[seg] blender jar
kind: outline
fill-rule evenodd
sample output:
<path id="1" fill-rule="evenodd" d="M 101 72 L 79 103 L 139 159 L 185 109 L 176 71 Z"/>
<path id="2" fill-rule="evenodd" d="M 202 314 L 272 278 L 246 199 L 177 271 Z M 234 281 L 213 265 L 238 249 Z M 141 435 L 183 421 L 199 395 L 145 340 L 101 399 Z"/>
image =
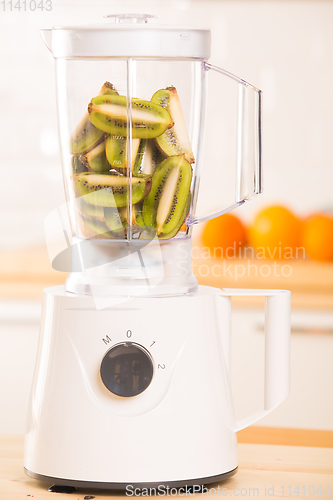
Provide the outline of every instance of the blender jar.
<path id="1" fill-rule="evenodd" d="M 56 59 L 58 117 L 64 180 L 72 235 L 72 272 L 66 283 L 66 289 L 71 292 L 88 293 L 92 285 L 97 285 L 98 292 L 104 294 L 127 294 L 140 287 L 147 288 L 147 280 L 157 279 L 158 293 L 183 293 L 195 291 L 197 284 L 191 269 L 191 233 L 193 225 L 226 212 L 250 198 L 261 190 L 260 113 L 260 91 L 237 77 L 206 63 L 210 55 L 210 31 L 205 29 L 173 27 L 148 23 L 149 14 L 111 16 L 114 20 L 105 24 L 82 27 L 55 28 L 42 31 L 44 39 Z M 237 157 L 236 162 L 236 191 L 233 203 L 215 212 L 197 216 L 196 208 L 202 159 L 207 74 L 210 69 L 220 72 L 238 88 L 238 118 L 235 132 Z"/>

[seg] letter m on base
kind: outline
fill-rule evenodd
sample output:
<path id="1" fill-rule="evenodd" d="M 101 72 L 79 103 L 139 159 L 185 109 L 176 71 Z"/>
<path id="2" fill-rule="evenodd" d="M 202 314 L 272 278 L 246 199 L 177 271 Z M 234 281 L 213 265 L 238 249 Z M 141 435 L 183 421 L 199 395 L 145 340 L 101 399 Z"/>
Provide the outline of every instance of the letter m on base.
<path id="1" fill-rule="evenodd" d="M 104 338 L 102 339 L 105 344 L 109 344 L 107 343 L 111 342 L 111 340 L 109 336 L 107 335 L 105 339 Z"/>

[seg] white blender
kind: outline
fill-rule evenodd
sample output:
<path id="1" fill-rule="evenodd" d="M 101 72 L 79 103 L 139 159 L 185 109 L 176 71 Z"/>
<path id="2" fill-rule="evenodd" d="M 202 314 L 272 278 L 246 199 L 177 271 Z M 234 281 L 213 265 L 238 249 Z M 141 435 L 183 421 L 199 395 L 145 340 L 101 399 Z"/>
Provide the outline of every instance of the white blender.
<path id="1" fill-rule="evenodd" d="M 64 285 L 44 290 L 41 333 L 28 415 L 24 467 L 29 476 L 56 485 L 113 489 L 207 485 L 229 477 L 237 471 L 237 431 L 253 423 L 279 405 L 289 394 L 289 375 L 290 293 L 282 290 L 222 290 L 198 285 L 191 266 L 191 232 L 193 225 L 225 213 L 261 192 L 261 92 L 245 81 L 208 63 L 210 52 L 210 30 L 149 24 L 149 14 L 119 15 L 101 25 L 54 28 L 41 33 L 56 62 L 58 118 L 65 185 L 71 229 L 71 245 L 52 260 L 54 268 L 66 270 L 70 251 L 71 272 Z M 217 72 L 238 90 L 238 109 L 234 132 L 237 157 L 237 180 L 235 201 L 228 207 L 201 217 L 196 215 L 204 128 L 206 83 L 210 72 Z M 237 295 L 266 296 L 265 357 L 265 409 L 239 422 L 234 417 L 229 383 L 231 328 L 231 297 Z"/>

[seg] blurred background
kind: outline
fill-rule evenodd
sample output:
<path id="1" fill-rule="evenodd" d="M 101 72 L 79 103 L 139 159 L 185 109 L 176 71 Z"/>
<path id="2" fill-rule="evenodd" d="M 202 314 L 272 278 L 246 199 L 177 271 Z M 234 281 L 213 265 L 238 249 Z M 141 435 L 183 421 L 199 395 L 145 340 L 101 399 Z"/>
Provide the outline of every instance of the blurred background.
<path id="1" fill-rule="evenodd" d="M 0 367 L 1 379 L 10 381 L 0 387 L 0 432 L 24 433 L 25 415 L 37 346 L 42 291 L 44 287 L 63 283 L 66 275 L 53 271 L 49 262 L 44 237 L 44 219 L 55 208 L 65 202 L 59 150 L 55 92 L 54 59 L 42 42 L 39 29 L 55 26 L 100 23 L 105 14 L 142 12 L 159 15 L 159 22 L 210 28 L 212 33 L 212 53 L 210 62 L 239 76 L 263 90 L 263 145 L 264 193 L 234 212 L 236 219 L 225 217 L 210 226 L 195 228 L 194 245 L 198 249 L 192 262 L 200 283 L 220 287 L 286 288 L 292 290 L 292 374 L 291 395 L 281 407 L 261 422 L 262 426 L 333 430 L 333 403 L 330 397 L 333 387 L 333 366 L 331 362 L 333 345 L 333 147 L 333 64 L 333 1 L 303 0 L 292 1 L 232 0 L 70 1 L 53 0 L 50 11 L 37 9 L 33 12 L 0 10 L 0 60 L 2 75 L 0 82 L 1 113 L 0 118 L 1 166 L 0 227 L 0 314 L 1 336 Z M 262 304 L 243 300 L 235 304 L 233 382 L 236 412 L 240 418 L 261 405 L 264 341 Z M 204 163 L 205 168 L 199 202 L 199 212 L 218 207 L 221 203 L 221 187 L 232 179 L 230 172 L 219 160 L 217 132 L 221 126 L 217 111 L 209 120 Z M 250 259 L 243 255 L 244 248 L 272 248 L 277 245 L 293 248 L 292 255 L 284 260 L 261 258 L 252 253 Z M 237 258 L 226 259 L 231 268 L 223 268 L 221 257 L 203 253 L 205 248 L 227 248 L 234 243 L 242 249 Z M 209 107 L 214 108 L 218 93 L 215 89 L 209 96 Z M 303 246 L 306 252 L 296 258 L 294 249 Z M 217 262 L 221 271 L 216 277 L 211 269 Z M 280 275 L 273 270 L 274 263 L 280 267 Z"/>

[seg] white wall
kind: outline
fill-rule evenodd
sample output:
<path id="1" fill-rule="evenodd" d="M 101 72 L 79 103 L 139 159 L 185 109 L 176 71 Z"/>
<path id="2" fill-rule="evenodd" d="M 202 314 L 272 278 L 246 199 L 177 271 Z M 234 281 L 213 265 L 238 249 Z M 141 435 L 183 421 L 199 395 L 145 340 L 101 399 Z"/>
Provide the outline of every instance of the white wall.
<path id="1" fill-rule="evenodd" d="M 0 87 L 1 109 L 0 121 L 1 171 L 2 188 L 0 199 L 0 248 L 12 248 L 43 242 L 43 217 L 64 200 L 58 149 L 53 59 L 42 43 L 39 33 L 40 27 L 98 22 L 102 21 L 102 14 L 120 12 L 143 11 L 160 15 L 161 21 L 189 25 L 208 26 L 212 31 L 212 62 L 244 78 L 264 90 L 264 151 L 265 191 L 263 195 L 239 210 L 241 217 L 248 218 L 264 204 L 279 202 L 287 203 L 301 214 L 333 206 L 331 190 L 333 185 L 333 150 L 331 146 L 333 129 L 333 95 L 332 91 L 333 65 L 333 1 L 290 1 L 214 0 L 136 1 L 64 2 L 53 0 L 53 9 L 49 12 L 2 12 L 0 18 L 0 60 L 1 70 Z M 203 209 L 220 205 L 222 196 L 219 189 L 230 177 L 230 166 L 218 164 L 218 146 L 215 142 L 208 145 L 205 167 L 206 171 L 200 203 Z M 210 122 L 219 128 L 219 116 L 211 116 Z"/>

